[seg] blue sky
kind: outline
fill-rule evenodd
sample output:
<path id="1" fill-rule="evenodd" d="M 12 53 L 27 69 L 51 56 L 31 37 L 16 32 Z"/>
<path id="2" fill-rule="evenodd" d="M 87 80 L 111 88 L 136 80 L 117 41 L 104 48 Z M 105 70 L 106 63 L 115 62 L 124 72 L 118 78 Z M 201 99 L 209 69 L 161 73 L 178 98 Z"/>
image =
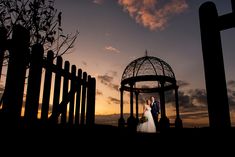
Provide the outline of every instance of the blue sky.
<path id="1" fill-rule="evenodd" d="M 193 125 L 208 125 L 204 72 L 201 45 L 199 21 L 198 11 L 201 4 L 207 1 L 205 0 L 122 0 L 55 0 L 55 8 L 62 12 L 62 26 L 65 33 L 74 33 L 77 29 L 80 33 L 74 47 L 70 54 L 63 57 L 98 79 L 97 81 L 96 114 L 115 114 L 119 113 L 119 95 L 118 88 L 120 84 L 122 74 L 126 66 L 133 60 L 145 55 L 145 50 L 148 49 L 148 55 L 158 57 L 170 64 L 175 73 L 178 82 L 181 86 L 179 95 L 183 122 Z M 235 47 L 233 43 L 235 34 L 235 31 L 232 29 L 221 32 L 223 45 L 226 77 L 228 83 L 228 93 L 230 97 L 231 118 L 233 121 L 234 91 L 235 86 L 234 63 L 235 54 L 233 51 Z M 225 14 L 231 12 L 230 0 L 211 0 L 216 4 L 219 15 Z M 170 100 L 167 106 L 167 113 L 169 117 L 174 117 L 174 108 Z M 129 113 L 129 99 L 128 94 L 125 94 L 125 112 Z"/>

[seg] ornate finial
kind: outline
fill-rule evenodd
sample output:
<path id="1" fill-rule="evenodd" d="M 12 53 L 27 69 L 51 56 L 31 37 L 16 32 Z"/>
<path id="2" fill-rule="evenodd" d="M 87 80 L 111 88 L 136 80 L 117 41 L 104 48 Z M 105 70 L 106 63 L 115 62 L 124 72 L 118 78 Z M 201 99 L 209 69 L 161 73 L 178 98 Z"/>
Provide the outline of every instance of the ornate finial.
<path id="1" fill-rule="evenodd" d="M 148 54 L 147 50 L 145 50 L 145 51 L 145 55 L 147 58 Z"/>

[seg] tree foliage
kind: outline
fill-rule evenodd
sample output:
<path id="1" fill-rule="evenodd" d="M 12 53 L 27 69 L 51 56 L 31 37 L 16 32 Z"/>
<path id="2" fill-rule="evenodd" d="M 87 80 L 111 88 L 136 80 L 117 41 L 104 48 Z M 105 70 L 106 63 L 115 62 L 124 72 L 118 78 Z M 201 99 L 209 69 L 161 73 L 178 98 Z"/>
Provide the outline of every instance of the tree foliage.
<path id="1" fill-rule="evenodd" d="M 7 29 L 7 36 L 9 39 L 12 35 L 12 31 L 14 26 L 19 24 L 23 26 L 30 31 L 30 46 L 38 43 L 43 45 L 45 50 L 52 50 L 56 53 L 55 57 L 60 56 L 68 52 L 68 50 L 72 48 L 75 41 L 77 37 L 78 33 L 64 35 L 62 27 L 62 12 L 58 12 L 54 7 L 55 0 L 0 0 L 0 27 Z"/>

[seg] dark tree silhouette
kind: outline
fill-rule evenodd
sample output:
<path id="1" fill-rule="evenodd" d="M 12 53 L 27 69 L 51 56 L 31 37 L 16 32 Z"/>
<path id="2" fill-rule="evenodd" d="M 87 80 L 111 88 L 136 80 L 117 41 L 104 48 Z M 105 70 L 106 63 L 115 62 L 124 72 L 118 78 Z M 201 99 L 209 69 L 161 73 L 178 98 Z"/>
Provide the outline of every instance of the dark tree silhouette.
<path id="1" fill-rule="evenodd" d="M 7 30 L 7 37 L 10 38 L 12 34 L 13 27 L 17 25 L 21 25 L 30 31 L 30 46 L 37 44 L 42 44 L 45 50 L 54 50 L 55 54 L 54 58 L 61 56 L 66 53 L 68 53 L 68 50 L 72 48 L 75 41 L 77 37 L 78 33 L 64 35 L 61 25 L 62 12 L 58 12 L 54 7 L 55 0 L 0 0 L 0 28 Z M 9 58 L 6 54 L 5 59 Z"/>
<path id="2" fill-rule="evenodd" d="M 47 54 L 45 54 L 51 50 L 54 52 L 53 59 L 54 59 L 66 53 L 69 53 L 78 35 L 78 30 L 73 34 L 64 34 L 62 27 L 62 12 L 59 12 L 54 8 L 55 0 L 0 0 L 0 78 L 1 80 L 2 65 L 9 65 L 9 59 L 12 54 L 9 50 L 9 48 L 12 48 L 13 36 L 13 31 L 16 27 L 21 26 L 29 31 L 29 37 L 28 45 L 31 50 L 34 45 L 42 45 L 44 49 L 44 55 L 46 58 Z M 26 60 L 26 68 L 30 68 L 31 64 L 30 60 L 32 59 L 32 51 L 28 51 L 28 53 L 24 56 Z M 0 102 L 2 102 L 2 96 Z"/>

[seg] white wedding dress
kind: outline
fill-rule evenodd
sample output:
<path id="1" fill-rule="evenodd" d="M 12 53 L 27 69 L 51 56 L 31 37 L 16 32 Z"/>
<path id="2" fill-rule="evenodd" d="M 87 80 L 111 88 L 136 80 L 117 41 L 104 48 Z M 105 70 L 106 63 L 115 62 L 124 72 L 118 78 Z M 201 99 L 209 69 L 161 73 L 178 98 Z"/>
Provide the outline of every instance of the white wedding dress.
<path id="1" fill-rule="evenodd" d="M 147 121 L 143 123 L 139 123 L 137 126 L 137 132 L 143 132 L 150 133 L 154 133 L 156 132 L 156 128 L 152 115 L 151 111 L 151 107 L 147 105 L 145 105 L 146 110 L 145 111 L 143 115 L 146 117 L 147 117 L 148 121 Z"/>

